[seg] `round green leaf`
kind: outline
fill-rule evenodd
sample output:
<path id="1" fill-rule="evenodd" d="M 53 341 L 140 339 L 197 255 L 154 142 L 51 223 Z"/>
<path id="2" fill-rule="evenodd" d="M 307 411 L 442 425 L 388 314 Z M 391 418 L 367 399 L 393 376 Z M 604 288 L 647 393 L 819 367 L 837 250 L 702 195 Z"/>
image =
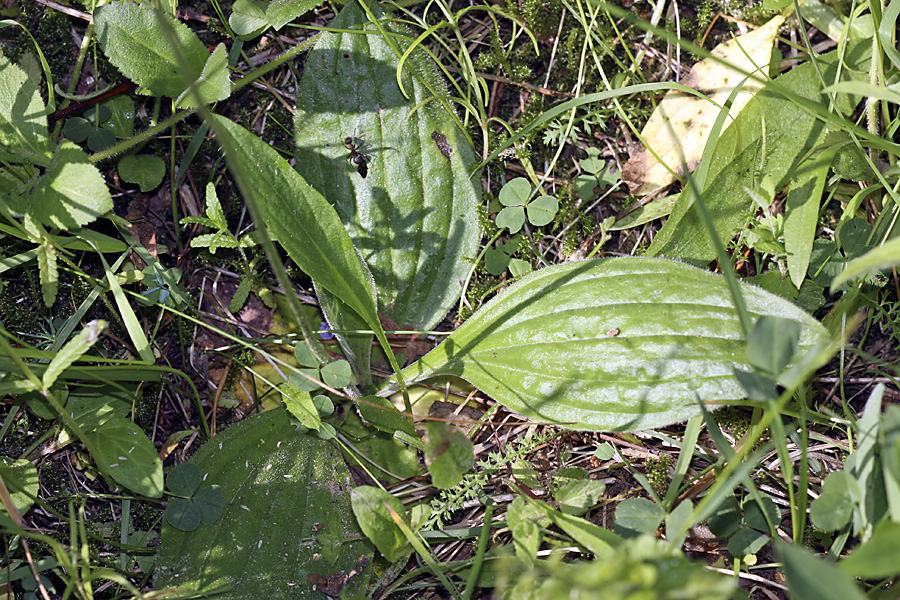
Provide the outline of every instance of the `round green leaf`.
<path id="1" fill-rule="evenodd" d="M 741 529 L 730 538 L 728 545 L 728 550 L 733 556 L 740 557 L 752 554 L 756 554 L 769 540 L 769 536 L 754 529 L 746 527 Z"/>
<path id="2" fill-rule="evenodd" d="M 510 274 L 516 278 L 523 276 L 533 271 L 530 263 L 527 261 L 511 257 L 509 266 Z"/>
<path id="3" fill-rule="evenodd" d="M 85 437 L 92 442 L 93 452 L 92 457 L 105 473 L 109 474 L 115 481 L 134 492 L 153 498 L 160 498 L 163 493 L 163 468 L 156 449 L 145 433 L 130 420 L 114 416 L 95 431 L 85 433 Z"/>
<path id="4" fill-rule="evenodd" d="M 233 5 L 232 9 L 232 13 L 229 17 L 229 24 L 236 35 L 245 40 L 255 38 L 268 28 L 270 24 L 266 16 L 266 11 L 267 3 L 259 0 L 236 0 Z"/>
<path id="5" fill-rule="evenodd" d="M 217 521 L 222 514 L 226 505 L 226 501 L 222 492 L 222 485 L 213 484 L 198 491 L 193 500 L 199 510 L 201 519 L 204 524 L 211 525 Z"/>
<path id="6" fill-rule="evenodd" d="M 39 477 L 36 467 L 26 459 L 14 459 L 0 456 L 0 475 L 8 488 L 13 505 L 20 515 L 24 515 L 33 505 L 39 490 Z M 5 508 L 0 504 L 0 513 L 6 514 Z"/>
<path id="7" fill-rule="evenodd" d="M 87 145 L 90 150 L 94 152 L 99 152 L 115 145 L 116 141 L 115 133 L 109 129 L 102 126 L 91 131 L 87 139 Z"/>
<path id="8" fill-rule="evenodd" d="M 466 436 L 455 427 L 443 422 L 435 422 L 429 421 L 427 425 L 427 433 L 425 459 L 426 465 L 432 477 L 432 482 L 438 489 L 447 489 L 456 485 L 461 481 L 464 474 L 471 470 L 474 460 L 473 444 Z"/>
<path id="9" fill-rule="evenodd" d="M 106 106 L 101 104 L 92 107 L 85 111 L 83 115 L 89 122 L 96 126 L 98 126 L 108 120 L 112 114 L 110 109 Z"/>
<path id="10" fill-rule="evenodd" d="M 685 420 L 700 413 L 698 401 L 721 407 L 724 402 L 744 398 L 744 390 L 734 375 L 735 368 L 750 369 L 744 358 L 746 342 L 724 278 L 679 262 L 641 257 L 582 261 L 549 267 L 520 279 L 480 309 L 440 345 L 402 372 L 407 383 L 449 374 L 463 378 L 499 402 L 522 415 L 576 429 L 599 430 L 634 430 L 659 427 Z M 742 295 L 751 317 L 778 316 L 800 323 L 799 356 L 830 337 L 822 325 L 794 304 L 752 286 L 742 285 Z"/>
<path id="11" fill-rule="evenodd" d="M 354 570 L 361 555 L 371 556 L 372 547 L 366 542 L 351 513 L 349 491 L 353 483 L 335 445 L 295 432 L 286 410 L 275 409 L 240 422 L 210 440 L 189 461 L 204 473 L 204 486 L 195 495 L 193 502 L 205 523 L 213 516 L 210 505 L 218 505 L 213 486 L 220 486 L 225 508 L 218 519 L 189 533 L 176 529 L 167 519 L 162 531 L 154 588 L 158 589 L 179 587 L 180 593 L 201 595 L 228 587 L 229 600 L 255 600 L 259 598 L 293 598 L 308 600 L 325 597 L 308 582 L 308 574 L 326 575 Z M 368 581 L 368 571 L 350 578 L 345 589 L 348 595 L 363 593 Z M 322 557 L 329 538 L 340 540 L 332 564 Z"/>
<path id="12" fill-rule="evenodd" d="M 741 524 L 742 516 L 740 504 L 735 496 L 731 495 L 724 499 L 710 516 L 708 520 L 708 527 L 713 534 L 719 537 L 728 537 L 740 528 Z"/>
<path id="13" fill-rule="evenodd" d="M 565 484 L 554 493 L 554 498 L 557 502 L 561 511 L 571 515 L 580 516 L 597 503 L 605 490 L 605 484 L 600 481 L 584 479 L 580 481 L 572 481 Z"/>
<path id="14" fill-rule="evenodd" d="M 615 455 L 615 450 L 611 444 L 607 443 L 603 443 L 596 448 L 594 452 L 594 456 L 600 460 L 604 461 L 609 460 Z"/>
<path id="15" fill-rule="evenodd" d="M 118 170 L 120 176 L 125 182 L 136 184 L 140 186 L 141 191 L 146 192 L 155 189 L 161 183 L 166 171 L 165 162 L 159 157 L 155 155 L 129 155 L 124 157 L 119 161 Z"/>
<path id="16" fill-rule="evenodd" d="M 497 215 L 495 221 L 496 226 L 500 228 L 508 228 L 511 233 L 516 233 L 523 227 L 525 220 L 525 210 L 523 206 L 510 206 L 502 209 Z"/>
<path id="17" fill-rule="evenodd" d="M 166 488 L 173 494 L 179 496 L 188 497 L 192 496 L 199 486 L 201 482 L 202 474 L 198 468 L 191 463 L 183 463 L 172 468 L 166 478 Z"/>
<path id="18" fill-rule="evenodd" d="M 810 507 L 810 519 L 815 526 L 825 531 L 835 531 L 841 529 L 849 523 L 854 507 L 851 486 L 856 486 L 857 482 L 850 474 L 843 471 L 837 471 L 830 474 L 825 480 L 822 493 L 819 498 L 813 501 Z"/>
<path id="19" fill-rule="evenodd" d="M 531 194 L 532 188 L 531 184 L 526 178 L 515 178 L 507 182 L 501 189 L 498 196 L 499 201 L 505 206 L 509 207 L 514 206 L 524 206 L 527 202 Z"/>
<path id="20" fill-rule="evenodd" d="M 654 534 L 661 524 L 664 514 L 663 508 L 647 498 L 631 498 L 625 500 L 618 505 L 616 509 L 614 531 L 625 537 L 635 537 L 641 534 Z"/>
<path id="21" fill-rule="evenodd" d="M 30 197 L 29 211 L 44 225 L 66 229 L 74 229 L 92 222 L 113 208 L 113 203 L 106 182 L 88 155 L 72 142 L 64 140 L 58 147 L 44 173 L 37 182 Z"/>
<path id="22" fill-rule="evenodd" d="M 352 381 L 352 372 L 349 362 L 345 360 L 337 360 L 324 365 L 321 369 L 322 382 L 333 388 L 339 389 L 348 386 Z"/>
<path id="23" fill-rule="evenodd" d="M 334 405 L 332 399 L 322 394 L 312 397 L 313 403 L 320 416 L 323 417 L 331 416 L 334 412 Z"/>
<path id="24" fill-rule="evenodd" d="M 72 117 L 67 120 L 63 128 L 63 134 L 71 141 L 75 143 L 81 143 L 86 140 L 94 128 L 87 120 L 81 117 Z"/>
<path id="25" fill-rule="evenodd" d="M 490 247 L 485 253 L 485 267 L 491 275 L 498 276 L 504 273 L 510 262 L 510 256 L 504 252 Z"/>
<path id="26" fill-rule="evenodd" d="M 769 496 L 761 496 L 759 503 L 750 497 L 744 500 L 744 522 L 750 527 L 760 531 L 770 531 L 768 521 L 770 520 L 775 527 L 779 527 L 782 519 L 779 508 Z M 761 501 L 763 508 L 759 507 Z"/>
<path id="27" fill-rule="evenodd" d="M 401 502 L 383 489 L 370 486 L 360 486 L 353 489 L 351 493 L 351 501 L 353 512 L 363 532 L 389 562 L 393 562 L 403 555 L 402 550 L 407 543 L 405 536 L 395 522 L 385 505 L 390 506 L 400 517 L 405 517 L 406 512 Z"/>
<path id="28" fill-rule="evenodd" d="M 558 212 L 559 206 L 558 201 L 555 197 L 547 195 L 542 195 L 534 200 L 526 206 L 528 221 L 533 225 L 539 227 L 544 226 L 552 222 Z"/>
<path id="29" fill-rule="evenodd" d="M 172 498 L 168 503 L 165 512 L 166 521 L 173 526 L 182 531 L 190 532 L 198 528 L 201 521 L 201 513 L 200 509 L 192 500 L 183 498 Z"/>

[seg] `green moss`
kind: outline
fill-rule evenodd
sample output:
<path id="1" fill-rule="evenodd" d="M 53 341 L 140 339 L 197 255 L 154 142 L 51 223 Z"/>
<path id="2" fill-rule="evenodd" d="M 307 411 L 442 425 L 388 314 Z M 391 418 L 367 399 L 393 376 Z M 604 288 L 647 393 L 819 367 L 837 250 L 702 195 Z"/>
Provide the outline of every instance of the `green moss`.
<path id="1" fill-rule="evenodd" d="M 669 471 L 672 460 L 670 456 L 666 455 L 662 455 L 657 459 L 649 458 L 644 462 L 645 474 L 655 493 L 660 497 L 664 497 L 668 491 L 671 480 Z"/>

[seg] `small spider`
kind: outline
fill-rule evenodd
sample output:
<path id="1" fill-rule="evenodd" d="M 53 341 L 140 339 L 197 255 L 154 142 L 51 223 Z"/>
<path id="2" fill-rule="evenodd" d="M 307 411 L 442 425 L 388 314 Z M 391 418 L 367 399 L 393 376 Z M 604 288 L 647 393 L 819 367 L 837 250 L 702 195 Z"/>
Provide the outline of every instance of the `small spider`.
<path id="1" fill-rule="evenodd" d="M 348 158 L 351 163 L 356 165 L 357 171 L 362 178 L 366 178 L 368 172 L 367 155 L 361 151 L 361 144 L 357 144 L 352 137 L 346 137 L 344 140 L 345 147 L 349 150 L 350 154 Z"/>

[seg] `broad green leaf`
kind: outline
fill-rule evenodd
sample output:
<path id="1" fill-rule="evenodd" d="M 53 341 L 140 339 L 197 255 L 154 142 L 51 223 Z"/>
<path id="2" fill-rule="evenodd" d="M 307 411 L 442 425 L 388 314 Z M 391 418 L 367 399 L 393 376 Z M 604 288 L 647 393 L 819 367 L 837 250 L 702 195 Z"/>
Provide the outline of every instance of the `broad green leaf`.
<path id="1" fill-rule="evenodd" d="M 126 182 L 139 185 L 142 192 L 148 192 L 159 186 L 165 174 L 166 169 L 164 161 L 159 156 L 147 154 L 140 155 L 129 155 L 122 158 L 118 164 L 118 174 Z"/>
<path id="2" fill-rule="evenodd" d="M 741 528 L 728 542 L 728 550 L 733 556 L 740 557 L 757 553 L 769 540 L 769 536 L 749 527 Z"/>
<path id="3" fill-rule="evenodd" d="M 508 505 L 506 516 L 507 524 L 513 536 L 514 549 L 517 557 L 527 564 L 532 565 L 536 559 L 536 555 L 543 539 L 542 522 L 545 526 L 549 521 L 539 507 L 528 503 L 521 497 L 516 497 L 513 502 Z"/>
<path id="4" fill-rule="evenodd" d="M 243 39 L 251 39 L 261 34 L 270 24 L 266 15 L 267 3 L 259 0 L 235 0 L 232 8 L 233 12 L 229 17 L 229 24 L 237 36 Z"/>
<path id="5" fill-rule="evenodd" d="M 789 274 L 795 286 L 799 289 L 807 273 L 818 221 L 823 192 L 829 170 L 833 161 L 836 149 L 831 149 L 818 153 L 800 165 L 798 169 L 790 174 L 789 190 L 785 199 L 784 239 Z"/>
<path id="6" fill-rule="evenodd" d="M 242 127 L 223 117 L 212 115 L 218 138 L 225 138 L 226 157 L 232 170 L 236 162 L 249 171 L 249 189 L 241 189 L 242 193 L 253 195 L 263 215 L 263 220 L 276 240 L 283 246 L 293 261 L 320 286 L 336 296 L 363 319 L 372 331 L 383 332 L 367 280 L 368 275 L 334 208 L 325 198 L 314 189 L 269 145 Z"/>
<path id="7" fill-rule="evenodd" d="M 732 495 L 728 495 L 724 499 L 709 517 L 708 522 L 708 526 L 711 532 L 718 537 L 727 537 L 731 535 L 740 528 L 742 519 L 741 507 L 737 499 Z"/>
<path id="8" fill-rule="evenodd" d="M 554 498 L 558 504 L 561 511 L 567 514 L 578 516 L 583 514 L 597 503 L 605 490 L 605 484 L 600 481 L 586 479 L 578 481 L 572 481 L 565 484 L 554 493 Z"/>
<path id="9" fill-rule="evenodd" d="M 799 599 L 814 598 L 821 600 L 865 600 L 866 596 L 855 584 L 851 577 L 843 573 L 831 561 L 817 558 L 805 549 L 783 543 L 777 543 L 776 548 L 781 559 L 791 597 Z"/>
<path id="10" fill-rule="evenodd" d="M 557 423 L 573 429 L 602 430 L 632 430 L 665 426 L 699 414 L 698 401 L 715 406 L 745 397 L 733 368 L 747 368 L 744 336 L 724 278 L 678 262 L 644 258 L 622 258 L 576 262 L 546 268 L 523 278 L 478 311 L 438 347 L 402 372 L 407 382 L 417 382 L 442 374 L 462 377 L 509 408 L 530 418 Z M 751 316 L 780 316 L 801 325 L 800 356 L 829 336 L 821 324 L 793 304 L 755 287 L 742 285 L 742 294 Z"/>
<path id="11" fill-rule="evenodd" d="M 90 223 L 111 210 L 113 205 L 109 190 L 102 176 L 87 154 L 74 144 L 66 140 L 61 143 L 54 154 L 45 172 L 37 182 L 28 200 L 29 204 L 26 210 L 45 226 L 71 230 Z"/>
<path id="12" fill-rule="evenodd" d="M 0 456 L 0 475 L 10 494 L 13 505 L 20 515 L 24 515 L 33 505 L 38 494 L 39 488 L 39 476 L 36 468 L 28 459 L 16 459 Z M 6 514 L 5 507 L 0 504 L 0 514 Z"/>
<path id="13" fill-rule="evenodd" d="M 0 55 L 0 160 L 16 163 L 24 162 L 45 165 L 51 154 L 51 149 L 46 118 L 46 109 L 38 89 L 24 71 L 4 57 Z"/>
<path id="14" fill-rule="evenodd" d="M 56 410 L 53 406 L 40 390 L 24 392 L 19 395 L 19 399 L 23 401 L 30 411 L 36 416 L 42 419 L 49 420 L 55 419 L 59 416 Z M 51 387 L 51 391 L 61 406 L 66 406 L 69 395 L 67 386 L 61 383 Z"/>
<path id="15" fill-rule="evenodd" d="M 133 389 L 121 389 L 121 386 L 104 385 L 94 389 L 80 385 L 72 390 L 65 405 L 67 411 L 78 426 L 84 431 L 90 431 L 99 428 L 107 421 L 113 418 L 125 418 L 131 411 L 135 396 Z"/>
<path id="16" fill-rule="evenodd" d="M 209 54 L 202 42 L 186 25 L 177 20 L 170 14 L 158 11 L 148 4 L 137 4 L 129 2 L 106 3 L 94 12 L 95 32 L 105 55 L 122 73 L 152 95 L 178 98 L 184 90 L 186 77 L 192 81 L 204 70 Z M 173 48 L 169 35 L 176 37 L 179 48 Z"/>
<path id="17" fill-rule="evenodd" d="M 171 493 L 179 496 L 190 497 L 196 492 L 200 485 L 203 473 L 192 463 L 188 462 L 174 466 L 166 477 L 165 486 Z"/>
<path id="18" fill-rule="evenodd" d="M 787 90 L 809 101 L 828 104 L 821 94 L 822 82 L 814 64 L 806 63 L 777 78 L 761 90 L 720 137 L 707 174 L 703 197 L 712 216 L 716 233 L 725 243 L 744 226 L 756 206 L 745 190 L 758 190 L 764 175 L 769 176 L 778 190 L 784 187 L 803 162 L 808 153 L 823 142 L 827 133 L 825 125 L 796 102 L 778 94 L 777 88 Z M 696 264 L 705 264 L 716 258 L 713 243 L 692 204 L 693 194 L 682 194 L 665 225 L 656 236 L 648 251 L 649 255 L 684 259 Z M 839 75 L 845 79 L 858 80 L 863 77 L 866 63 L 864 43 L 846 52 L 845 57 L 850 68 L 843 68 Z M 835 51 L 817 58 L 817 64 L 825 81 L 836 81 L 839 53 Z M 859 100 L 844 94 L 835 96 L 835 108 L 847 115 Z"/>
<path id="19" fill-rule="evenodd" d="M 209 56 L 197 80 L 176 99 L 176 106 L 180 108 L 190 108 L 195 107 L 199 104 L 206 104 L 223 100 L 229 97 L 231 93 L 231 84 L 229 76 L 227 53 L 224 44 L 219 43 Z"/>
<path id="20" fill-rule="evenodd" d="M 136 493 L 153 498 L 160 498 L 163 493 L 163 469 L 156 448 L 144 432 L 129 419 L 115 417 L 105 422 L 100 428 L 84 434 L 91 441 L 95 451 L 92 457 L 105 473 L 109 474 L 116 482 Z"/>
<path id="21" fill-rule="evenodd" d="M 777 528 L 781 523 L 782 517 L 779 509 L 771 497 L 762 494 L 759 501 L 749 498 L 745 499 L 743 508 L 744 510 L 744 521 L 750 527 L 762 531 L 770 531 L 769 520 Z"/>
<path id="22" fill-rule="evenodd" d="M 398 515 L 405 516 L 406 512 L 401 502 L 383 489 L 370 486 L 360 486 L 353 489 L 351 493 L 352 508 L 361 529 L 389 562 L 394 562 L 405 553 L 401 552 L 407 544 L 406 538 L 391 516 L 385 505 L 390 506 Z"/>
<path id="23" fill-rule="evenodd" d="M 846 263 L 843 271 L 832 280 L 831 285 L 833 291 L 848 281 L 855 278 L 900 264 L 900 238 L 895 238 Z"/>
<path id="24" fill-rule="evenodd" d="M 847 471 L 837 471 L 828 475 L 824 482 L 822 494 L 810 505 L 810 519 L 815 526 L 825 531 L 835 531 L 844 527 L 849 522 L 854 507 L 853 494 L 850 487 L 858 485 L 856 481 Z"/>
<path id="25" fill-rule="evenodd" d="M 850 576 L 867 579 L 880 579 L 892 577 L 900 573 L 900 563 L 896 560 L 900 552 L 900 523 L 888 520 L 884 520 L 876 526 L 871 538 L 854 549 L 848 557 L 839 563 L 841 570 Z"/>
<path id="26" fill-rule="evenodd" d="M 232 600 L 287 597 L 304 600 L 320 600 L 324 596 L 307 580 L 310 574 L 328 575 L 343 570 L 347 573 L 355 567 L 359 556 L 372 553 L 351 515 L 349 497 L 350 479 L 337 448 L 312 436 L 297 433 L 284 409 L 276 409 L 245 420 L 213 438 L 190 459 L 204 474 L 204 485 L 193 498 L 202 514 L 206 503 L 204 491 L 214 486 L 221 486 L 225 512 L 211 525 L 203 525 L 188 534 L 167 524 L 163 526 L 155 584 L 156 589 L 179 587 L 182 593 L 205 592 L 229 586 L 228 598 Z M 333 536 L 342 541 L 335 566 L 322 559 L 325 536 Z M 352 595 L 365 589 L 367 575 L 362 574 L 348 580 L 347 591 Z"/>
<path id="27" fill-rule="evenodd" d="M 659 527 L 664 516 L 664 511 L 661 506 L 646 498 L 630 498 L 621 502 L 616 508 L 614 531 L 625 538 L 635 537 L 641 534 L 654 534 Z"/>
<path id="28" fill-rule="evenodd" d="M 553 509 L 541 501 L 528 499 L 528 502 L 541 508 L 548 520 L 558 527 L 575 541 L 597 557 L 602 559 L 608 557 L 614 553 L 614 549 L 621 546 L 624 540 L 616 533 L 593 523 L 581 517 L 566 514 L 560 511 Z"/>
<path id="29" fill-rule="evenodd" d="M 471 470 L 474 462 L 473 443 L 459 429 L 443 422 L 428 421 L 427 428 L 425 462 L 431 476 L 433 485 L 440 489 L 448 489 L 458 484 L 466 473 Z"/>
<path id="30" fill-rule="evenodd" d="M 265 16 L 269 23 L 275 30 L 279 30 L 287 24 L 320 4 L 317 0 L 272 0 L 265 10 Z"/>
<path id="31" fill-rule="evenodd" d="M 472 147 L 457 125 L 457 119 L 443 101 L 424 102 L 448 93 L 423 52 L 413 52 L 402 68 L 402 82 L 411 97 L 407 100 L 396 83 L 398 56 L 381 35 L 324 32 L 307 59 L 298 95 L 295 123 L 298 171 L 333 205 L 375 280 L 379 313 L 402 328 L 428 329 L 441 320 L 458 297 L 481 238 L 476 209 L 479 197 L 478 178 L 470 176 L 475 164 Z M 369 21 L 357 2 L 348 3 L 330 26 L 346 30 L 360 29 Z M 399 36 L 389 38 L 402 53 L 408 32 L 387 18 L 380 25 Z M 348 160 L 352 152 L 344 145 L 348 136 L 365 168 Z M 375 18 L 385 18 L 377 4 L 368 3 Z"/>
<path id="32" fill-rule="evenodd" d="M 747 348 L 747 357 L 750 364 L 764 373 L 773 376 L 780 374 L 795 355 L 800 333 L 800 324 L 796 321 L 784 318 L 764 316 L 758 320 L 749 336 Z"/>
<path id="33" fill-rule="evenodd" d="M 412 423 L 409 418 L 399 413 L 397 409 L 388 399 L 372 395 L 364 397 L 358 401 L 356 405 L 362 418 L 377 429 L 392 434 L 398 430 L 403 431 L 410 435 L 415 435 Z"/>
<path id="34" fill-rule="evenodd" d="M 129 95 L 119 95 L 103 103 L 110 111 L 111 115 L 107 124 L 118 138 L 128 138 L 132 136 L 134 131 L 135 107 L 134 102 Z"/>

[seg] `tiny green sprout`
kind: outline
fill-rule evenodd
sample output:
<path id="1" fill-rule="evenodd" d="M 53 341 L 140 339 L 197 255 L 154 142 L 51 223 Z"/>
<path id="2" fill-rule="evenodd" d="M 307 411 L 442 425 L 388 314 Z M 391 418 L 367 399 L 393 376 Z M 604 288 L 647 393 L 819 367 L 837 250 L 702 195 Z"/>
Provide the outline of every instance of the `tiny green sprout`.
<path id="1" fill-rule="evenodd" d="M 499 196 L 500 203 L 504 206 L 497 215 L 495 223 L 499 228 L 508 228 L 511 234 L 517 233 L 524 226 L 526 215 L 532 226 L 541 227 L 551 223 L 559 209 L 558 200 L 554 196 L 544 195 L 532 199 L 532 186 L 526 178 L 515 178 L 506 183 L 500 191 Z"/>

